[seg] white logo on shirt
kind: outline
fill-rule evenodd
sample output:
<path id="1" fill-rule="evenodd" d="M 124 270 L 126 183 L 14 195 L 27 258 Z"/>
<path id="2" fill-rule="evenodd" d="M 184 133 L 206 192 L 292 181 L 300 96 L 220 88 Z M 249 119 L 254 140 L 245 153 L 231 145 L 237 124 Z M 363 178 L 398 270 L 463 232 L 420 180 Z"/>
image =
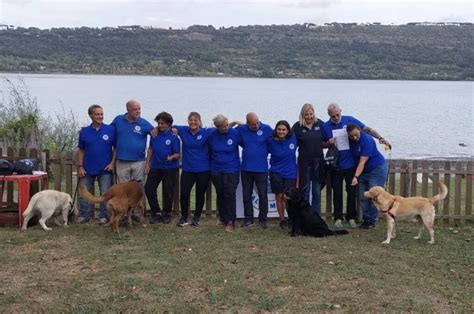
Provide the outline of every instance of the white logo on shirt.
<path id="1" fill-rule="evenodd" d="M 102 137 L 104 141 L 108 141 L 109 137 L 107 134 L 104 134 Z"/>
<path id="2" fill-rule="evenodd" d="M 306 129 L 304 129 L 303 128 L 302 133 L 306 133 Z"/>
<path id="3" fill-rule="evenodd" d="M 233 140 L 231 139 L 230 138 L 227 142 L 228 145 L 232 145 L 233 144 Z"/>
<path id="4" fill-rule="evenodd" d="M 170 145 L 171 143 L 171 139 L 170 141 L 169 139 L 165 141 L 166 145 Z"/>
<path id="5" fill-rule="evenodd" d="M 292 142 L 289 146 L 289 147 L 292 151 L 295 147 L 295 146 Z"/>
<path id="6" fill-rule="evenodd" d="M 321 129 L 320 128 L 319 126 L 316 126 L 312 129 L 317 130 Z"/>
<path id="7" fill-rule="evenodd" d="M 202 135 L 198 135 L 196 138 L 197 140 L 201 140 L 202 139 Z"/>
<path id="8" fill-rule="evenodd" d="M 264 133 L 263 132 L 262 130 L 258 130 L 257 133 L 258 136 L 260 136 Z"/>

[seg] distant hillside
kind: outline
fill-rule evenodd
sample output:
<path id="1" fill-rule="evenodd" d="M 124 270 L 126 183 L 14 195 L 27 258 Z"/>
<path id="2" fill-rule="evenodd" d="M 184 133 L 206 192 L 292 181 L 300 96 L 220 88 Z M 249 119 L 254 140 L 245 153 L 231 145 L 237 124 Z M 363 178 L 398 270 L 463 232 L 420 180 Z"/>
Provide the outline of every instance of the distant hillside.
<path id="1" fill-rule="evenodd" d="M 185 30 L 147 29 L 137 26 L 97 28 L 57 28 L 49 30 L 30 28 L 0 29 L 0 71 L 7 72 L 116 74 L 132 74 L 202 76 L 280 77 L 350 79 L 460 80 L 474 80 L 474 46 L 473 42 L 474 26 L 470 23 L 454 25 L 417 25 L 413 23 L 406 25 L 365 25 L 332 23 L 324 26 L 310 24 L 285 26 L 244 26 L 216 29 L 211 26 L 192 26 Z"/>

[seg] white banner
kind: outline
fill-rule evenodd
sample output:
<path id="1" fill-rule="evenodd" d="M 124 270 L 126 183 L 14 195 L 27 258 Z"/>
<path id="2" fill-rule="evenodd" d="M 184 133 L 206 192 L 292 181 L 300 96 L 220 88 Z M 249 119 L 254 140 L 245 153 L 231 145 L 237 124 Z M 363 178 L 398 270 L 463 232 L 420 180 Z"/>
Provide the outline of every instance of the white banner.
<path id="1" fill-rule="evenodd" d="M 244 218 L 244 208 L 243 203 L 242 186 L 240 181 L 236 191 L 236 214 L 237 218 Z M 268 193 L 268 213 L 267 217 L 279 217 L 276 205 L 275 197 L 275 193 Z M 259 199 L 256 185 L 254 185 L 252 197 L 252 202 L 254 213 L 254 217 L 258 217 L 259 211 Z M 267 191 L 271 192 L 270 183 L 268 179 Z M 285 214 L 286 216 L 286 211 Z"/>

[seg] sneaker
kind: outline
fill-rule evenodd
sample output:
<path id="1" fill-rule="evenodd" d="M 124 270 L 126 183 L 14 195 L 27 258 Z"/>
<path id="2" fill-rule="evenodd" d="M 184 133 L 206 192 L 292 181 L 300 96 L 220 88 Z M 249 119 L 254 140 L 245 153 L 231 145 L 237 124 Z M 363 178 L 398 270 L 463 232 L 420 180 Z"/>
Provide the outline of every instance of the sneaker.
<path id="1" fill-rule="evenodd" d="M 99 221 L 99 225 L 103 225 L 107 224 L 108 220 L 107 222 L 107 218 L 100 218 Z"/>
<path id="2" fill-rule="evenodd" d="M 251 220 L 243 219 L 245 220 L 241 223 L 241 227 L 243 228 L 247 228 L 253 226 L 253 221 Z"/>
<path id="3" fill-rule="evenodd" d="M 371 229 L 375 227 L 375 223 L 367 222 L 369 221 L 365 221 L 358 227 L 361 229 Z"/>
<path id="4" fill-rule="evenodd" d="M 234 223 L 232 222 L 228 222 L 230 223 L 227 223 L 225 230 L 226 232 L 231 233 L 234 231 Z"/>
<path id="5" fill-rule="evenodd" d="M 149 224 L 150 222 L 150 224 L 154 224 L 163 223 L 163 218 L 161 214 L 156 214 L 158 215 L 152 215 L 150 218 Z"/>
<path id="6" fill-rule="evenodd" d="M 340 219 L 336 219 L 335 223 L 334 224 L 334 228 L 341 228 L 343 227 L 342 222 L 342 220 Z"/>
<path id="7" fill-rule="evenodd" d="M 194 216 L 192 219 L 191 225 L 195 227 L 198 227 L 200 223 L 200 222 L 199 218 Z"/>
<path id="8" fill-rule="evenodd" d="M 280 228 L 284 230 L 288 229 L 288 222 L 287 220 L 283 220 L 281 221 L 280 222 Z"/>
<path id="9" fill-rule="evenodd" d="M 81 216 L 81 217 L 78 218 L 77 221 L 78 224 L 84 224 L 89 222 L 89 218 L 86 218 Z"/>
<path id="10" fill-rule="evenodd" d="M 264 221 L 259 221 L 259 225 L 261 229 L 267 229 L 267 223 Z"/>
<path id="11" fill-rule="evenodd" d="M 188 224 L 187 218 L 183 217 L 181 217 L 178 222 L 177 225 L 177 226 L 182 227 L 187 226 Z"/>
<path id="12" fill-rule="evenodd" d="M 354 219 L 349 219 L 349 221 L 347 223 L 349 228 L 353 229 L 357 227 L 356 223 Z"/>
<path id="13" fill-rule="evenodd" d="M 171 221 L 171 217 L 169 213 L 165 213 L 162 215 L 163 221 L 164 224 L 169 224 Z"/>

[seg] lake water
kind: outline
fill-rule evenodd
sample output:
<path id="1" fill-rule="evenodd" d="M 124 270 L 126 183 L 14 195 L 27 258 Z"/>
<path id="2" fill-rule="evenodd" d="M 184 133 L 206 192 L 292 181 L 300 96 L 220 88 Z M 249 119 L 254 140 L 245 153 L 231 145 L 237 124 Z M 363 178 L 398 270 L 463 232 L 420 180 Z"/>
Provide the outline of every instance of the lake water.
<path id="1" fill-rule="evenodd" d="M 142 116 L 151 122 L 160 111 L 169 111 L 177 124 L 185 124 L 189 111 L 200 111 L 205 125 L 211 126 L 212 117 L 221 112 L 232 119 L 245 121 L 245 114 L 250 111 L 256 112 L 262 121 L 273 126 L 279 119 L 287 119 L 291 124 L 296 121 L 302 104 L 309 102 L 315 106 L 317 116 L 324 121 L 328 119 L 326 108 L 331 101 L 339 103 L 345 115 L 353 115 L 388 139 L 393 145 L 392 158 L 405 158 L 472 157 L 474 153 L 474 117 L 473 82 L 411 81 L 329 80 L 229 78 L 205 78 L 89 75 L 60 75 L 0 74 L 14 81 L 20 77 L 25 81 L 32 95 L 36 97 L 41 110 L 49 115 L 60 109 L 62 103 L 66 110 L 71 109 L 84 124 L 88 123 L 87 109 L 89 105 L 96 103 L 104 107 L 106 123 L 110 122 L 114 116 L 125 112 L 125 103 L 130 99 L 135 99 L 142 103 Z M 1 82 L 1 90 L 5 92 L 5 83 Z"/>

